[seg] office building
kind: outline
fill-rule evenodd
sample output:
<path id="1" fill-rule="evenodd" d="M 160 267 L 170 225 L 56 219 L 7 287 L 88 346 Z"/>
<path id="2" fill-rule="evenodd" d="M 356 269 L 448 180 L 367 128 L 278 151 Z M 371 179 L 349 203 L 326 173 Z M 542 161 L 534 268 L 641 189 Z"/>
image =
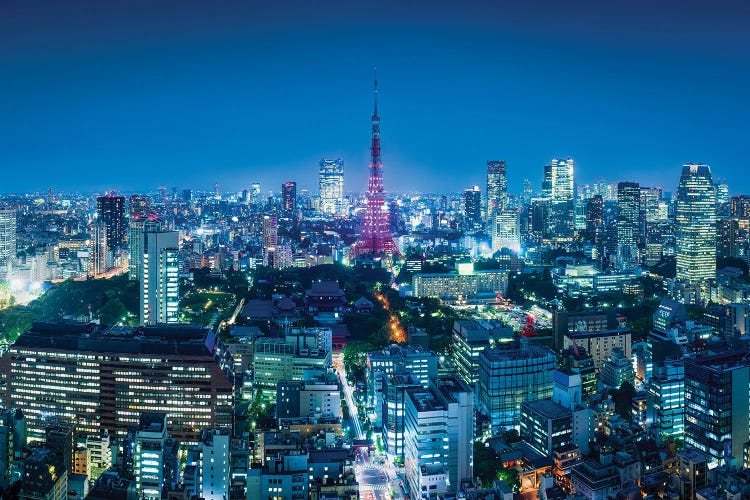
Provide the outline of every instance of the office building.
<path id="1" fill-rule="evenodd" d="M 262 238 L 263 266 L 278 267 L 279 261 L 277 255 L 279 245 L 278 236 L 278 221 L 276 216 L 272 215 L 268 216 L 264 216 L 262 226 Z"/>
<path id="2" fill-rule="evenodd" d="M 132 194 L 129 198 L 129 213 L 131 221 L 134 219 L 141 219 L 149 217 L 152 213 L 150 200 L 147 196 L 136 194 Z"/>
<path id="3" fill-rule="evenodd" d="M 554 451 L 573 444 L 573 426 L 571 410 L 550 399 L 540 399 L 522 402 L 520 406 L 519 433 L 522 440 L 534 450 L 543 456 L 551 456 Z"/>
<path id="4" fill-rule="evenodd" d="M 140 319 L 142 324 L 150 324 L 176 323 L 180 320 L 178 315 L 179 297 L 179 233 L 175 231 L 157 231 L 149 232 L 143 231 L 143 253 L 141 257 L 140 287 L 141 293 L 140 298 L 141 306 Z"/>
<path id="5" fill-rule="evenodd" d="M 437 355 L 419 345 L 403 345 L 393 344 L 379 351 L 367 353 L 366 369 L 368 389 L 368 405 L 373 408 L 373 425 L 378 428 L 384 419 L 383 404 L 384 385 L 388 376 L 395 374 L 405 375 L 411 374 L 421 386 L 427 388 L 431 382 L 437 378 Z"/>
<path id="6" fill-rule="evenodd" d="M 330 369 L 332 358 L 332 334 L 330 328 L 303 328 L 288 331 L 284 338 L 276 338 L 266 337 L 256 340 L 253 356 L 254 377 L 253 388 L 263 399 L 267 403 L 276 403 L 278 384 L 282 381 L 304 381 L 306 371 L 322 373 Z"/>
<path id="7" fill-rule="evenodd" d="M 563 349 L 568 349 L 572 348 L 574 343 L 580 348 L 590 355 L 596 368 L 600 370 L 603 360 L 610 356 L 614 349 L 620 349 L 628 360 L 632 355 L 632 333 L 630 329 L 624 326 L 613 329 L 593 331 L 589 331 L 584 329 L 571 332 L 564 336 Z"/>
<path id="8" fill-rule="evenodd" d="M 458 377 L 469 386 L 473 387 L 478 379 L 479 369 L 479 355 L 486 348 L 497 345 L 501 342 L 514 338 L 512 329 L 501 324 L 475 320 L 456 320 L 453 325 L 452 334 L 452 348 L 453 360 Z"/>
<path id="9" fill-rule="evenodd" d="M 107 246 L 111 251 L 124 248 L 127 223 L 126 219 L 125 204 L 125 197 L 112 194 L 108 194 L 97 198 L 97 219 L 102 222 L 106 228 Z"/>
<path id="10" fill-rule="evenodd" d="M 163 413 L 153 413 L 145 412 L 140 415 L 138 428 L 135 437 L 133 460 L 133 465 L 136 488 L 140 498 L 144 500 L 162 500 L 162 490 L 165 485 L 164 471 L 167 460 L 167 415 Z"/>
<path id="11" fill-rule="evenodd" d="M 125 437 L 130 426 L 138 424 L 141 412 L 167 412 L 169 416 L 169 433 L 182 442 L 197 442 L 200 428 L 232 426 L 232 384 L 217 363 L 213 350 L 216 340 L 211 332 L 195 326 L 96 327 L 81 323 L 51 323 L 35 322 L 31 329 L 22 334 L 3 357 L 9 406 L 24 411 L 30 440 L 43 440 L 48 422 L 57 422 L 74 426 L 77 433 L 98 436 L 106 429 L 114 437 Z"/>
<path id="12" fill-rule="evenodd" d="M 716 193 L 709 166 L 701 164 L 686 164 L 683 168 L 676 195 L 675 208 L 675 225 L 676 259 L 677 264 L 676 277 L 691 285 L 700 285 L 715 277 L 716 265 Z"/>
<path id="13" fill-rule="evenodd" d="M 495 269 L 475 271 L 470 264 L 470 269 L 463 272 L 435 273 L 423 273 L 415 274 L 412 280 L 415 297 L 424 298 L 424 297 L 437 298 L 448 303 L 454 303 L 468 300 L 477 301 L 494 301 L 498 293 L 505 294 L 507 287 L 508 271 Z"/>
<path id="14" fill-rule="evenodd" d="M 200 453 L 200 478 L 201 490 L 197 495 L 206 500 L 223 500 L 230 498 L 231 478 L 230 462 L 231 442 L 231 437 L 228 429 L 208 429 L 203 431 L 200 442 L 197 446 Z"/>
<path id="15" fill-rule="evenodd" d="M 297 209 L 297 187 L 296 182 L 292 181 L 283 182 L 281 191 L 282 199 L 282 211 L 287 215 L 292 215 L 296 213 Z"/>
<path id="16" fill-rule="evenodd" d="M 580 373 L 567 368 L 552 370 L 553 386 L 552 401 L 569 411 L 571 419 L 571 435 L 572 443 L 581 453 L 588 453 L 589 444 L 595 432 L 595 419 L 594 412 L 585 401 L 586 396 L 584 392 L 583 379 Z M 554 431 L 550 437 L 555 438 Z"/>
<path id="17" fill-rule="evenodd" d="M 129 279 L 141 281 L 142 267 L 141 266 L 144 249 L 144 232 L 159 232 L 162 228 L 161 223 L 156 216 L 145 217 L 139 216 L 131 218 L 128 230 L 129 273 Z"/>
<path id="18" fill-rule="evenodd" d="M 555 354 L 547 348 L 522 341 L 520 348 L 508 349 L 500 349 L 489 347 L 482 350 L 479 356 L 478 394 L 477 398 L 480 412 L 489 417 L 493 433 L 517 426 L 522 402 L 537 399 L 551 398 L 552 394 L 552 371 L 556 364 Z"/>
<path id="19" fill-rule="evenodd" d="M 405 402 L 408 391 L 425 389 L 412 373 L 406 372 L 381 375 L 382 383 L 382 404 L 379 410 L 380 416 L 378 420 L 382 428 L 382 434 L 383 446 L 390 457 L 405 460 Z"/>
<path id="20" fill-rule="evenodd" d="M 494 218 L 489 220 L 493 221 L 491 234 L 492 236 L 492 251 L 496 252 L 502 249 L 506 248 L 516 253 L 520 253 L 521 248 L 519 212 L 514 210 L 503 210 L 495 213 Z"/>
<path id="21" fill-rule="evenodd" d="M 638 260 L 638 246 L 641 236 L 641 190 L 638 182 L 620 182 L 617 187 L 617 262 L 620 267 L 636 264 Z"/>
<path id="22" fill-rule="evenodd" d="M 23 411 L 19 409 L 8 409 L 0 411 L 0 487 L 5 488 L 9 486 L 8 478 L 9 472 L 17 458 L 20 458 L 22 451 L 26 445 L 27 437 L 27 433 L 26 420 Z"/>
<path id="23" fill-rule="evenodd" d="M 650 395 L 650 401 L 654 414 L 654 425 L 658 428 L 660 435 L 672 437 L 676 439 L 683 439 L 684 435 L 685 393 L 685 375 L 684 362 L 680 360 L 668 360 L 662 365 L 657 365 L 647 387 Z"/>
<path id="24" fill-rule="evenodd" d="M 600 195 L 595 195 L 586 201 L 586 236 L 589 241 L 597 245 L 602 244 L 605 232 L 604 231 L 604 206 L 603 197 Z"/>
<path id="25" fill-rule="evenodd" d="M 489 160 L 487 163 L 487 181 L 486 193 L 487 201 L 486 216 L 487 220 L 492 221 L 495 215 L 505 209 L 507 204 L 507 185 L 506 162 L 503 160 Z"/>
<path id="26" fill-rule="evenodd" d="M 330 215 L 338 215 L 342 214 L 344 207 L 344 200 L 343 196 L 344 190 L 344 163 L 343 159 L 330 160 L 326 159 L 321 159 L 319 165 L 319 181 L 320 203 L 320 210 L 324 213 Z"/>
<path id="27" fill-rule="evenodd" d="M 97 276 L 107 271 L 109 260 L 109 251 L 106 225 L 101 220 L 97 220 L 91 223 L 90 232 L 90 238 L 88 272 L 89 276 Z"/>
<path id="28" fill-rule="evenodd" d="M 481 192 L 478 186 L 474 186 L 471 188 L 465 189 L 463 195 L 463 206 L 462 206 L 464 218 L 464 229 L 469 232 L 474 232 L 482 229 L 481 196 Z"/>
<path id="29" fill-rule="evenodd" d="M 549 198 L 532 198 L 528 213 L 528 228 L 531 236 L 537 239 L 547 239 L 551 237 L 551 202 Z"/>
<path id="30" fill-rule="evenodd" d="M 600 378 L 603 385 L 611 389 L 617 389 L 625 382 L 634 385 L 634 369 L 631 360 L 625 356 L 623 349 L 620 347 L 614 347 L 607 358 L 601 361 L 600 370 Z"/>
<path id="31" fill-rule="evenodd" d="M 5 274 L 7 271 L 7 265 L 15 259 L 16 253 L 16 241 L 17 219 L 15 210 L 5 209 L 0 210 L 0 274 Z"/>
<path id="32" fill-rule="evenodd" d="M 277 385 L 276 410 L 276 418 L 281 422 L 288 420 L 311 419 L 320 419 L 335 420 L 341 418 L 341 405 L 340 384 L 337 376 L 332 373 L 324 373 L 317 376 L 308 376 L 305 380 L 297 381 L 289 380 L 279 381 Z"/>
<path id="33" fill-rule="evenodd" d="M 750 417 L 750 398 L 747 391 L 750 386 L 750 364 L 745 350 L 729 352 L 685 360 L 684 370 L 685 376 L 685 444 L 706 454 L 709 468 L 727 464 L 729 456 L 740 462 L 743 456 L 743 447 L 750 439 L 748 424 Z"/>
<path id="34" fill-rule="evenodd" d="M 426 390 L 421 388 L 408 391 L 404 408 L 405 420 L 405 454 L 404 463 L 406 480 L 414 498 L 419 494 L 421 498 L 432 497 L 443 494 L 456 494 L 463 483 L 473 480 L 473 424 L 474 408 L 472 391 L 456 377 L 447 377 L 440 380 L 437 386 Z"/>
<path id="35" fill-rule="evenodd" d="M 551 178 L 551 237 L 560 240 L 569 240 L 573 238 L 575 227 L 575 218 L 574 165 L 572 157 L 565 160 L 553 159 L 550 165 L 545 168 L 545 177 L 549 166 Z"/>

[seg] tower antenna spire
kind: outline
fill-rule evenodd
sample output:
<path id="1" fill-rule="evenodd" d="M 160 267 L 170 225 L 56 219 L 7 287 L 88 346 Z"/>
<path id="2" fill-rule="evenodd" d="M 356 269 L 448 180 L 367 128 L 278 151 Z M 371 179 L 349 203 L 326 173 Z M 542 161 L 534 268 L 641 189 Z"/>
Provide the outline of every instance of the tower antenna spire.
<path id="1" fill-rule="evenodd" d="M 378 116 L 377 105 L 378 88 L 377 87 L 377 69 L 378 68 L 374 67 L 374 111 L 373 116 L 376 117 Z"/>

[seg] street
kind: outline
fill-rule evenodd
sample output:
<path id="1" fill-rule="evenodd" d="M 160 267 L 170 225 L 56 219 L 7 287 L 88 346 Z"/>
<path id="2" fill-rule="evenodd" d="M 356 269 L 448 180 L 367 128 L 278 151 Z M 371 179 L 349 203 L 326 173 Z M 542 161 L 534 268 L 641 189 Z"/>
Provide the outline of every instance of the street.
<path id="1" fill-rule="evenodd" d="M 360 450 L 355 460 L 355 475 L 360 487 L 360 494 L 363 499 L 374 499 L 378 500 L 395 499 L 404 499 L 404 494 L 394 468 L 385 457 L 372 457 L 366 450 Z M 341 354 L 334 355 L 333 363 L 342 385 L 345 401 L 349 410 L 350 423 L 357 439 L 362 439 L 366 437 L 360 420 L 357 407 L 354 400 L 353 391 L 347 380 L 343 362 L 343 358 Z"/>

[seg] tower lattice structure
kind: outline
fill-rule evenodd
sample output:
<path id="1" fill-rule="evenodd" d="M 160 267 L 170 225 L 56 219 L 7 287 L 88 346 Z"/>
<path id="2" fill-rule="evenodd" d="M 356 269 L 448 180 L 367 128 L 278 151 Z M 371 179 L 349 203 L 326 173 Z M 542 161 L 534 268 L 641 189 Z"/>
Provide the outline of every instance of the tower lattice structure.
<path id="1" fill-rule="evenodd" d="M 382 173 L 383 166 L 381 158 L 380 141 L 380 120 L 377 108 L 377 79 L 374 79 L 374 110 L 372 116 L 371 159 L 369 170 L 369 177 L 367 197 L 367 205 L 361 234 L 353 249 L 354 257 L 369 255 L 378 256 L 389 254 L 398 256 L 399 252 L 390 230 L 388 213 L 383 210 L 385 200 Z"/>

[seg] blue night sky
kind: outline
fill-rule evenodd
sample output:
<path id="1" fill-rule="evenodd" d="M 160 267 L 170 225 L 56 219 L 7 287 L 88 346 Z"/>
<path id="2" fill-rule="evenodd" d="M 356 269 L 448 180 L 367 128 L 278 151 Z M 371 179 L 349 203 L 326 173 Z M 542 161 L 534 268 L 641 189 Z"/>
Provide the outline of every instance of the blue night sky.
<path id="1" fill-rule="evenodd" d="M 389 191 L 449 191 L 483 183 L 486 159 L 507 159 L 510 188 L 519 192 L 522 178 L 529 178 L 538 190 L 544 164 L 556 156 L 576 159 L 576 182 L 632 180 L 673 190 L 684 162 L 707 162 L 716 177 L 729 183 L 731 194 L 750 193 L 748 124 L 750 55 L 750 3 L 641 0 L 603 2 L 515 1 L 427 2 L 423 1 L 255 2 L 188 1 L 170 2 L 96 1 L 36 2 L 5 0 L 0 9 L 0 192 L 56 190 L 150 190 L 162 185 L 211 190 L 217 180 L 224 191 L 240 190 L 259 180 L 264 190 L 278 191 L 281 181 L 296 180 L 299 187 L 317 191 L 317 163 L 321 157 L 344 157 L 346 191 L 365 191 L 369 148 L 372 66 L 378 66 L 385 184 Z"/>

